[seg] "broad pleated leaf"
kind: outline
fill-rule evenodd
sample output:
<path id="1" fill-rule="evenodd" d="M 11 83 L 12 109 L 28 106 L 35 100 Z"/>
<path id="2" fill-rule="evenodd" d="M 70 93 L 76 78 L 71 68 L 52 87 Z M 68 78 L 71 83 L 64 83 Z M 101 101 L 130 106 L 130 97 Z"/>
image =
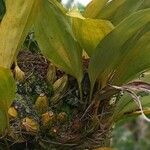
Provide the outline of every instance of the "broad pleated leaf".
<path id="1" fill-rule="evenodd" d="M 94 55 L 91 58 L 89 68 L 89 74 L 92 86 L 94 85 L 94 83 L 98 77 L 99 76 L 105 72 L 107 72 L 106 76 L 113 72 L 115 68 L 120 62 L 125 53 L 127 53 L 126 49 L 121 49 L 122 46 L 136 33 L 145 25 L 150 21 L 150 9 L 144 9 L 146 10 L 139 11 L 132 15 L 127 18 L 123 21 L 111 32 L 100 42 L 96 48 Z M 109 69 L 109 72 L 105 71 Z"/>
<path id="2" fill-rule="evenodd" d="M 10 0 L 6 0 L 6 8 L 7 12 L 3 18 L 3 19 L 0 26 L 0 66 L 2 66 L 6 68 L 10 68 L 11 65 L 14 60 L 18 50 L 19 50 L 29 30 L 29 29 L 33 22 L 36 17 L 37 12 L 39 11 L 38 8 L 40 4 L 41 0 L 20 0 L 14 1 Z"/>
<path id="3" fill-rule="evenodd" d="M 125 94 L 118 102 L 115 108 L 113 119 L 116 121 L 122 117 L 124 116 L 124 114 L 133 112 L 137 110 L 139 110 L 139 108 L 133 100 L 129 95 Z M 143 109 L 149 108 L 150 106 L 150 96 L 145 96 L 140 98 L 142 106 L 143 106 Z"/>
<path id="4" fill-rule="evenodd" d="M 5 113 L 8 113 L 0 109 L 0 122 L 1 120 L 0 129 L 0 135 L 3 133 L 6 128 L 8 128 L 8 115 Z"/>
<path id="5" fill-rule="evenodd" d="M 119 118 L 127 113 L 129 114 L 133 114 L 131 113 L 137 110 L 140 110 L 144 118 L 148 121 L 150 120 L 143 114 L 145 106 L 146 108 L 150 106 L 150 84 L 139 80 L 140 81 L 134 81 L 124 85 L 120 87 L 116 86 L 111 86 L 122 91 L 124 91 L 124 94 L 122 98 L 117 101 L 116 107 L 114 111 L 114 120 L 120 119 Z M 147 112 L 148 114 L 148 111 Z"/>
<path id="6" fill-rule="evenodd" d="M 139 109 L 135 103 L 129 95 L 125 94 L 117 103 L 114 114 L 114 119 L 117 120 L 121 118 L 125 113 L 131 113 L 137 110 L 139 110 Z M 144 96 L 140 98 L 142 105 L 145 111 L 146 110 L 148 109 L 146 108 L 150 108 L 150 95 L 149 95 L 145 93 L 145 94 L 143 93 L 142 95 Z M 145 72 L 143 75 L 145 76 L 143 78 L 142 76 L 140 80 L 145 82 L 150 83 L 150 74 L 149 72 Z M 147 114 L 147 111 L 146 112 Z M 134 116 L 134 113 L 133 114 Z"/>
<path id="7" fill-rule="evenodd" d="M 104 5 L 104 7 L 98 12 L 96 17 L 94 18 L 101 19 L 105 19 L 110 21 L 115 25 L 117 25 L 119 23 L 124 19 L 133 13 L 139 10 L 145 9 L 150 7 L 150 1 L 146 0 L 113 0 Z M 99 6 L 100 5 L 95 6 L 98 8 Z"/>
<path id="8" fill-rule="evenodd" d="M 14 60 L 16 56 L 17 52 L 20 48 L 33 22 L 36 17 L 36 14 L 38 10 L 38 6 L 40 5 L 40 0 L 31 0 L 33 1 L 28 0 L 24 1 L 25 0 L 20 0 L 14 1 L 10 0 L 6 0 L 6 8 L 7 12 L 6 12 L 0 25 L 0 116 L 0 132 L 2 132 L 7 126 L 8 128 L 8 109 L 12 102 L 15 96 L 15 83 L 12 76 L 10 69 L 10 67 Z M 4 68 L 8 68 L 9 69 L 4 69 Z"/>
<path id="9" fill-rule="evenodd" d="M 0 68 L 0 134 L 7 126 L 8 128 L 8 109 L 10 106 L 12 102 L 15 97 L 15 82 L 12 75 L 11 71 L 9 69 L 5 69 L 1 67 Z"/>
<path id="10" fill-rule="evenodd" d="M 98 14 L 96 18 L 103 19 L 111 20 L 111 19 L 115 13 L 118 9 L 126 0 L 114 0 L 110 1 L 108 4 L 107 2 L 107 6 L 106 4 L 103 8 Z"/>
<path id="11" fill-rule="evenodd" d="M 150 8 L 150 1 L 148 0 L 144 0 L 144 1 L 140 7 L 139 10 L 143 9 Z"/>
<path id="12" fill-rule="evenodd" d="M 146 9 L 146 8 L 150 8 L 150 1 L 148 0 L 113 0 L 104 5 L 104 7 L 98 12 L 96 17 L 94 18 L 101 19 L 105 19 L 110 21 L 115 25 L 116 25 L 122 21 L 124 19 L 133 13 L 139 10 Z"/>
<path id="13" fill-rule="evenodd" d="M 74 13 L 71 11 L 68 15 L 72 17 L 72 27 L 76 38 L 82 47 L 88 54 L 91 57 L 94 52 L 94 50 L 99 42 L 114 28 L 110 21 L 106 21 L 108 20 L 91 19 L 82 17 L 82 16 L 78 11 L 74 11 Z"/>
<path id="14" fill-rule="evenodd" d="M 56 0 L 59 2 L 61 2 L 61 0 Z"/>
<path id="15" fill-rule="evenodd" d="M 72 75 L 77 78 L 78 82 L 81 82 L 82 78 L 82 66 L 81 59 L 82 53 L 81 49 L 76 41 L 73 37 L 72 30 L 67 17 L 64 11 L 60 10 L 61 6 L 58 2 L 54 1 L 51 1 L 43 0 L 41 6 L 42 6 L 40 11 L 38 14 L 38 20 L 36 24 L 35 25 L 35 30 L 36 38 L 38 42 L 43 54 L 48 57 L 51 61 L 61 69 L 67 73 Z"/>
<path id="16" fill-rule="evenodd" d="M 4 1 L 2 0 L 0 0 L 0 21 L 1 21 L 5 12 L 5 8 Z"/>
<path id="17" fill-rule="evenodd" d="M 128 52 L 127 54 L 122 60 L 118 66 L 115 72 L 115 74 L 112 79 L 112 84 L 119 85 L 123 83 L 133 79 L 142 72 L 150 68 L 150 32 L 148 32 L 142 36 L 137 42 L 134 46 L 134 47 L 130 49 L 127 48 Z"/>
<path id="18" fill-rule="evenodd" d="M 96 17 L 99 13 L 100 11 L 108 1 L 109 0 L 92 0 L 87 6 L 85 9 L 84 13 L 83 14 L 84 17 L 89 18 L 96 18 Z"/>
<path id="19" fill-rule="evenodd" d="M 143 4 L 144 0 L 126 0 L 118 9 L 114 15 L 113 16 L 112 20 L 111 20 L 114 25 L 116 25 L 120 22 L 125 18 L 129 16 L 131 14 L 137 11 L 142 4 Z"/>

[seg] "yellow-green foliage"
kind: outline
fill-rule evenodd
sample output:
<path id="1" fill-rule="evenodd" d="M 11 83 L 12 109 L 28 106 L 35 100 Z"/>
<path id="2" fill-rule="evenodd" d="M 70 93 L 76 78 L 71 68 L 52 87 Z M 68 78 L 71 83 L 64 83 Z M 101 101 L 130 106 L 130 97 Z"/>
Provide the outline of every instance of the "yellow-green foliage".
<path id="1" fill-rule="evenodd" d="M 117 85 L 121 85 L 136 77 L 140 73 L 150 68 L 150 0 L 113 0 L 110 2 L 107 0 L 94 0 L 85 8 L 85 12 L 83 12 L 83 16 L 80 14 L 68 15 L 67 10 L 65 10 L 59 2 L 55 0 L 5 0 L 6 8 L 6 12 L 4 16 L 0 14 L 0 16 L 2 20 L 0 24 L 0 123 L 0 131 L 4 130 L 8 123 L 7 111 L 15 95 L 15 84 L 11 74 L 10 67 L 15 59 L 18 52 L 29 31 L 32 30 L 35 32 L 35 37 L 43 54 L 58 67 L 67 73 L 75 77 L 77 80 L 81 92 L 81 82 L 83 77 L 82 60 L 82 54 L 83 48 L 91 58 L 90 59 L 89 67 L 88 71 L 91 83 L 91 92 L 96 80 L 100 80 L 101 86 L 104 87 L 108 82 Z M 0 7 L 0 13 L 4 7 Z"/>

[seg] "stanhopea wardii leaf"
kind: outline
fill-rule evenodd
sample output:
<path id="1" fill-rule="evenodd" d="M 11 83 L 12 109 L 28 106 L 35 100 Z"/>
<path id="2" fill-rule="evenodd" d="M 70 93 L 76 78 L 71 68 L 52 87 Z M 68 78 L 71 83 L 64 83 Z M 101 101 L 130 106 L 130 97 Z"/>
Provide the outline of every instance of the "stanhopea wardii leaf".
<path id="1" fill-rule="evenodd" d="M 140 7 L 139 10 L 143 9 L 150 8 L 150 1 L 148 0 L 144 0 L 144 1 Z"/>
<path id="2" fill-rule="evenodd" d="M 8 115 L 5 113 L 8 113 L 0 109 L 0 122 L 1 120 L 0 127 L 0 135 L 3 133 L 6 128 L 8 128 Z"/>
<path id="3" fill-rule="evenodd" d="M 9 69 L 14 60 L 18 50 L 20 49 L 21 45 L 25 39 L 32 24 L 34 20 L 35 18 L 36 20 L 36 15 L 39 10 L 38 10 L 41 0 L 25 0 L 27 1 L 21 0 L 14 1 L 10 0 L 6 0 L 6 6 L 7 12 L 4 16 L 2 21 L 0 25 L 0 66 L 2 66 Z"/>
<path id="4" fill-rule="evenodd" d="M 100 11 L 105 5 L 108 1 L 109 0 L 92 0 L 87 6 L 85 9 L 84 13 L 83 14 L 84 17 L 89 18 L 96 18 L 97 14 L 98 15 Z"/>
<path id="5" fill-rule="evenodd" d="M 6 8 L 5 7 L 4 0 L 0 0 L 0 23 L 2 19 L 4 14 L 5 14 Z"/>
<path id="6" fill-rule="evenodd" d="M 86 51 L 89 56 L 93 56 L 92 55 L 94 52 L 94 50 L 99 42 L 114 28 L 111 22 L 110 22 L 106 20 L 94 19 L 86 18 L 82 17 L 82 15 L 77 11 L 75 12 L 74 10 L 74 13 L 71 12 L 67 14 L 72 17 L 72 27 L 76 38 L 80 44 L 82 48 Z"/>
<path id="7" fill-rule="evenodd" d="M 101 41 L 96 48 L 94 55 L 91 58 L 89 68 L 89 74 L 92 86 L 93 86 L 96 80 L 99 76 L 105 72 L 107 72 L 106 77 L 111 73 L 113 73 L 114 72 L 116 67 L 120 62 L 123 57 L 128 51 L 125 50 L 127 49 L 122 49 L 122 46 L 134 35 L 145 25 L 150 21 L 150 9 L 147 9 L 139 11 L 128 17 L 124 20 Z M 109 69 L 109 72 L 105 71 Z"/>
<path id="8" fill-rule="evenodd" d="M 115 25 L 116 25 L 122 21 L 124 19 L 133 13 L 139 10 L 145 9 L 150 7 L 150 1 L 148 0 L 110 0 L 112 1 L 108 1 L 103 7 L 103 8 L 98 11 L 97 10 L 97 14 L 95 18 L 100 19 L 105 19 L 110 21 Z M 94 7 L 98 8 L 100 6 L 98 5 Z"/>
<path id="9" fill-rule="evenodd" d="M 108 4 L 104 6 L 102 10 L 98 13 L 96 18 L 103 19 L 111 20 L 111 19 L 115 13 L 118 9 L 126 0 L 114 0 L 110 1 L 109 3 L 106 3 Z"/>
<path id="10" fill-rule="evenodd" d="M 127 17 L 131 14 L 137 11 L 143 3 L 145 1 L 143 0 L 126 0 L 118 9 L 115 14 L 114 14 L 112 19 L 111 20 L 114 25 L 116 25 L 122 21 L 123 19 Z"/>
<path id="11" fill-rule="evenodd" d="M 8 110 L 12 102 L 15 97 L 15 82 L 13 78 L 13 76 L 10 70 L 9 69 L 5 69 L 1 67 L 0 68 L 0 133 L 3 132 L 6 127 L 8 127 Z"/>
<path id="12" fill-rule="evenodd" d="M 128 113 L 131 113 L 137 110 L 139 110 L 139 108 L 133 100 L 128 94 L 124 94 L 124 95 L 117 103 L 115 108 L 113 117 L 114 121 L 118 121 L 120 119 L 125 115 Z M 148 94 L 147 96 L 141 97 L 140 98 L 141 103 L 143 108 L 143 110 L 149 107 L 150 107 L 150 97 Z"/>
<path id="13" fill-rule="evenodd" d="M 150 32 L 148 32 L 142 36 L 137 42 L 134 46 L 133 48 L 129 49 L 127 55 L 123 58 L 121 63 L 118 66 L 113 77 L 112 78 L 111 83 L 119 85 L 123 83 L 133 79 L 142 72 L 150 68 L 150 36 Z"/>
<path id="14" fill-rule="evenodd" d="M 15 96 L 15 82 L 11 73 L 11 72 L 10 68 L 16 56 L 17 52 L 20 48 L 33 22 L 36 17 L 36 14 L 38 10 L 38 6 L 40 5 L 40 0 L 31 0 L 33 1 L 25 0 L 27 1 L 21 0 L 14 1 L 10 0 L 6 0 L 5 2 L 7 11 L 4 16 L 1 22 L 0 27 L 0 116 L 0 132 L 4 131 L 5 128 L 8 127 L 8 109 L 10 106 Z M 3 69 L 6 68 L 8 69 Z"/>
<path id="15" fill-rule="evenodd" d="M 129 114 L 137 110 L 140 110 L 140 112 L 143 117 L 146 121 L 150 122 L 150 120 L 144 113 L 144 107 L 147 106 L 147 107 L 150 106 L 150 102 L 146 97 L 146 100 L 144 96 L 148 97 L 149 99 L 150 88 L 150 84 L 140 81 L 134 81 L 120 87 L 116 86 L 112 86 L 112 87 L 121 91 L 124 93 L 122 98 L 120 98 L 116 105 L 114 112 L 113 118 L 115 121 L 119 119 L 124 115 L 127 113 L 129 113 Z"/>
<path id="16" fill-rule="evenodd" d="M 43 0 L 41 6 L 42 6 L 40 12 L 39 14 L 38 12 L 38 20 L 35 24 L 35 31 L 36 37 L 43 54 L 49 58 L 54 64 L 67 73 L 77 78 L 78 82 L 81 82 L 82 78 L 82 61 L 81 63 L 82 57 L 82 51 L 79 45 L 76 41 L 73 36 L 71 27 L 68 20 L 68 16 L 66 16 L 65 12 L 60 9 L 61 5 L 57 2 L 53 0 L 51 1 Z"/>

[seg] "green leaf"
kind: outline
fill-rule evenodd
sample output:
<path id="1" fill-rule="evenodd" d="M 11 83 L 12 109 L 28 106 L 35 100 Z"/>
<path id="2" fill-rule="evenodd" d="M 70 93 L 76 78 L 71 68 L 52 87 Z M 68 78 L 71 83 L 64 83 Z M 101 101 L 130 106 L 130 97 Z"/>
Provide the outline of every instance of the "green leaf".
<path id="1" fill-rule="evenodd" d="M 150 8 L 150 1 L 148 0 L 113 0 L 104 5 L 104 7 L 98 12 L 96 17 L 94 18 L 101 19 L 105 19 L 110 21 L 115 25 L 116 25 L 122 21 L 124 19 L 133 13 L 139 10 L 146 9 L 146 8 Z"/>
<path id="2" fill-rule="evenodd" d="M 82 57 L 82 51 L 78 44 L 73 35 L 68 16 L 66 16 L 65 12 L 60 9 L 61 5 L 57 2 L 53 0 L 51 1 L 43 0 L 41 5 L 41 9 L 39 14 L 38 12 L 38 20 L 35 24 L 35 35 L 43 54 L 48 57 L 51 61 L 61 69 L 67 73 L 77 78 L 78 82 L 81 82 L 83 74 L 82 71 L 82 61 L 81 63 Z"/>
<path id="3" fill-rule="evenodd" d="M 14 1 L 10 0 L 6 0 L 6 9 L 7 11 L 1 22 L 0 27 L 0 132 L 2 132 L 7 128 L 9 123 L 8 120 L 8 109 L 12 102 L 15 96 L 15 82 L 13 79 L 13 77 L 9 68 L 15 59 L 17 53 L 20 48 L 22 43 L 23 43 L 26 36 L 33 23 L 34 19 L 36 19 L 36 15 L 39 10 L 38 9 L 40 5 L 41 0 L 31 0 L 33 1 L 28 0 L 24 1 L 25 0 L 20 0 Z M 3 69 L 6 68 L 8 69 Z"/>
<path id="4" fill-rule="evenodd" d="M 5 5 L 3 0 L 0 0 L 0 22 L 2 20 L 3 16 L 4 15 L 6 10 Z"/>
<path id="5" fill-rule="evenodd" d="M 130 16 L 124 20 L 101 41 L 98 45 L 95 51 L 95 53 L 91 58 L 89 66 L 89 74 L 92 86 L 94 86 L 94 84 L 97 78 L 104 73 L 106 73 L 105 75 L 106 77 L 111 74 L 115 71 L 115 69 L 120 62 L 125 53 L 127 53 L 127 52 L 124 48 L 122 51 L 121 47 L 134 35 L 145 25 L 150 21 L 150 9 L 144 9 L 146 10 L 139 11 Z"/>
<path id="6" fill-rule="evenodd" d="M 144 77 L 141 77 L 141 79 L 142 81 L 150 83 L 150 71 L 148 69 L 148 71 L 143 73 L 142 76 Z"/>
<path id="7" fill-rule="evenodd" d="M 115 25 L 116 25 L 122 21 L 124 19 L 133 13 L 139 10 L 146 9 L 146 8 L 150 8 L 150 1 L 146 0 L 113 0 L 109 2 L 104 5 L 103 8 L 96 12 L 98 13 L 96 14 L 95 18 L 100 19 L 105 19 L 110 21 Z M 98 5 L 94 7 L 98 8 L 100 6 Z"/>
<path id="8" fill-rule="evenodd" d="M 98 15 L 100 11 L 108 1 L 109 0 L 92 0 L 87 6 L 85 9 L 84 13 L 83 14 L 84 17 L 87 18 L 94 18 Z"/>
<path id="9" fill-rule="evenodd" d="M 42 0 L 25 0 L 27 1 L 21 0 L 14 1 L 10 0 L 7 0 L 6 3 L 6 8 L 7 12 L 4 17 L 0 25 L 0 66 L 1 66 L 5 68 L 10 68 L 10 67 L 14 60 L 16 56 L 18 50 L 20 49 L 21 45 L 24 41 L 25 37 L 26 37 L 31 26 L 36 18 L 38 10 L 39 7 Z"/>
<path id="10" fill-rule="evenodd" d="M 114 121 L 118 121 L 120 119 L 127 113 L 129 113 L 133 112 L 137 110 L 139 110 L 139 108 L 133 99 L 129 95 L 125 94 L 117 103 L 115 108 L 113 117 Z M 148 108 L 150 108 L 150 96 L 145 96 L 140 98 L 142 106 L 143 106 L 143 109 Z"/>
<path id="11" fill-rule="evenodd" d="M 77 11 L 72 12 L 72 11 L 67 14 L 72 17 L 72 27 L 76 38 L 82 47 L 88 54 L 91 57 L 94 52 L 94 50 L 99 42 L 114 28 L 110 21 L 106 21 L 108 20 L 91 19 L 82 17 L 82 15 Z"/>
<path id="12" fill-rule="evenodd" d="M 107 6 L 106 4 L 103 8 L 98 14 L 96 18 L 102 19 L 111 20 L 111 19 L 115 13 L 118 9 L 126 0 L 114 0 L 110 1 L 108 4 L 107 2 Z"/>
<path id="13" fill-rule="evenodd" d="M 11 71 L 9 69 L 5 69 L 1 67 L 0 68 L 0 133 L 3 132 L 6 127 L 8 127 L 8 122 L 9 124 L 8 119 L 9 121 L 8 116 L 8 109 L 10 106 L 12 102 L 15 97 L 15 91 L 16 87 L 15 86 L 15 82 L 12 75 Z"/>
<path id="14" fill-rule="evenodd" d="M 1 120 L 0 127 L 0 135 L 3 133 L 6 128 L 8 128 L 8 116 L 5 111 L 1 110 L 0 111 L 0 122 Z"/>
<path id="15" fill-rule="evenodd" d="M 61 3 L 61 0 L 56 0 L 60 3 Z"/>
<path id="16" fill-rule="evenodd" d="M 118 9 L 114 15 L 112 20 L 111 20 L 114 25 L 116 25 L 122 21 L 123 19 L 127 17 L 131 14 L 137 11 L 142 4 L 143 4 L 144 0 L 126 0 Z"/>
<path id="17" fill-rule="evenodd" d="M 116 85 L 120 84 L 119 85 L 133 79 L 139 74 L 144 71 L 150 68 L 150 49 L 150 31 L 145 34 L 134 44 L 134 42 L 132 43 L 134 46 L 134 47 L 133 48 L 127 47 L 126 48 L 128 52 L 124 57 L 118 66 L 116 70 L 115 74 L 112 79 L 111 83 Z"/>
<path id="18" fill-rule="evenodd" d="M 150 8 L 150 1 L 148 0 L 144 0 L 143 4 L 140 6 L 139 10 L 143 9 Z"/>

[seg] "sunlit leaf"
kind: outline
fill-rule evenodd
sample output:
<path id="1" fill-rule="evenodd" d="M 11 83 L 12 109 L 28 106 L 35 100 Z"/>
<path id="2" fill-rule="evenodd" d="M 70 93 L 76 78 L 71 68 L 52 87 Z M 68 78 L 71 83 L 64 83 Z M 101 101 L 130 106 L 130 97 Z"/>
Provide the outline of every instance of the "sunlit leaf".
<path id="1" fill-rule="evenodd" d="M 145 25 L 150 21 L 150 9 L 144 9 L 146 10 L 139 11 L 130 16 L 123 21 L 111 32 L 100 42 L 96 48 L 94 55 L 91 58 L 89 68 L 89 74 L 92 86 L 94 85 L 94 83 L 99 76 L 105 72 L 107 72 L 106 76 L 115 71 L 115 69 L 122 59 L 125 53 L 127 53 L 126 49 L 122 49 L 122 46 L 135 34 Z M 109 72 L 105 71 L 109 69 Z"/>
<path id="2" fill-rule="evenodd" d="M 104 0 L 94 0 L 87 6 L 83 15 L 86 17 L 90 18 L 105 19 L 110 21 L 115 25 L 116 25 L 120 22 L 125 18 L 132 14 L 133 13 L 139 10 L 145 9 L 150 7 L 150 2 L 147 0 L 110 0 L 112 1 Z"/>
<path id="3" fill-rule="evenodd" d="M 60 4 L 55 1 L 51 1 L 43 0 L 42 3 L 40 12 L 38 17 L 38 21 L 35 24 L 35 32 L 37 40 L 42 51 L 50 60 L 51 61 L 61 69 L 67 73 L 77 78 L 78 82 L 81 82 L 82 78 L 82 65 L 81 61 L 82 53 L 81 49 L 76 41 L 73 37 L 72 30 L 65 12 L 60 9 Z"/>
<path id="4" fill-rule="evenodd" d="M 150 68 L 150 36 L 150 32 L 148 32 L 142 36 L 137 42 L 134 46 L 133 48 L 129 49 L 127 55 L 123 58 L 121 62 L 118 66 L 116 70 L 115 75 L 113 77 L 111 82 L 114 84 L 121 84 L 128 81 L 133 79 L 138 74 Z"/>
<path id="5" fill-rule="evenodd" d="M 1 67 L 0 68 L 0 132 L 4 131 L 5 128 L 8 127 L 8 110 L 12 102 L 15 97 L 15 82 L 12 75 L 11 71 L 9 69 L 5 69 Z"/>
<path id="6" fill-rule="evenodd" d="M 14 60 L 18 50 L 20 49 L 21 45 L 23 42 L 33 22 L 36 17 L 38 10 L 38 6 L 42 4 L 40 4 L 41 0 L 25 0 L 27 1 L 21 0 L 14 1 L 10 0 L 7 0 L 6 2 L 6 6 L 7 12 L 3 18 L 3 19 L 0 26 L 0 66 L 2 66 L 6 68 L 10 68 L 11 65 Z"/>
<path id="7" fill-rule="evenodd" d="M 77 8 L 73 8 L 73 9 L 66 13 L 66 15 L 70 16 L 71 17 L 76 18 L 85 19 L 78 9 Z"/>
<path id="8" fill-rule="evenodd" d="M 104 8 L 103 6 L 103 8 L 98 14 L 96 18 L 103 19 L 111 20 L 111 18 L 112 18 L 114 14 L 118 9 L 126 0 L 114 0 L 110 1 L 107 5 L 106 4 Z"/>
<path id="9" fill-rule="evenodd" d="M 36 14 L 38 10 L 38 5 L 40 5 L 40 0 L 36 0 L 28 1 L 21 0 L 13 1 L 7 0 L 6 3 L 6 9 L 7 11 L 0 25 L 0 116 L 0 132 L 4 131 L 5 128 L 8 127 L 8 109 L 10 106 L 15 96 L 15 82 L 11 73 L 10 68 L 10 67 L 14 60 L 16 56 L 17 52 L 20 48 L 34 20 L 35 17 L 36 19 Z M 4 69 L 4 68 L 8 68 L 9 69 Z"/>
<path id="10" fill-rule="evenodd" d="M 109 0 L 92 0 L 87 6 L 85 9 L 84 13 L 83 14 L 84 17 L 89 18 L 94 18 L 98 15 L 100 11 L 108 1 Z"/>
<path id="11" fill-rule="evenodd" d="M 116 25 L 122 21 L 124 19 L 133 13 L 139 10 L 145 9 L 150 7 L 150 1 L 146 0 L 111 0 L 110 2 L 106 3 L 102 9 L 101 8 L 99 12 L 98 12 L 96 17 L 94 18 L 101 19 L 105 19 L 110 21 L 115 25 Z M 95 7 L 97 8 L 100 6 L 98 5 Z"/>
<path id="12" fill-rule="evenodd" d="M 117 25 L 118 23 L 131 14 L 137 11 L 141 5 L 142 5 L 144 0 L 126 0 L 119 8 L 113 16 L 112 20 L 111 20 L 113 24 Z"/>
<path id="13" fill-rule="evenodd" d="M 81 14 L 76 11 L 77 12 L 72 13 L 71 11 L 69 14 L 72 18 L 72 27 L 76 38 L 82 47 L 88 54 L 91 57 L 94 52 L 94 50 L 99 42 L 114 28 L 110 21 L 104 20 L 94 19 L 86 18 L 82 17 Z"/>

